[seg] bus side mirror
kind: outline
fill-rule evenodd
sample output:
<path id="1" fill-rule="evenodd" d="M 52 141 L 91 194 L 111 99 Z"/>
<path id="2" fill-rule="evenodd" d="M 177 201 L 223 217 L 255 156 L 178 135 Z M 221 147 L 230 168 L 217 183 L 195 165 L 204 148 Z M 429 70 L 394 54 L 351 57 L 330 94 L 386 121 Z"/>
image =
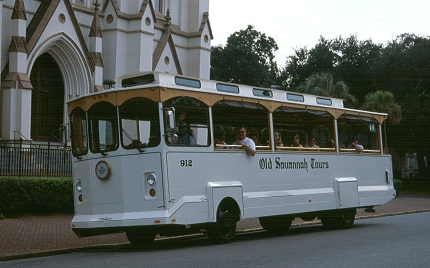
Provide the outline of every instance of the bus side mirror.
<path id="1" fill-rule="evenodd" d="M 167 133 L 171 133 L 174 132 L 176 124 L 175 119 L 175 111 L 173 107 L 170 107 L 165 109 L 165 129 Z"/>

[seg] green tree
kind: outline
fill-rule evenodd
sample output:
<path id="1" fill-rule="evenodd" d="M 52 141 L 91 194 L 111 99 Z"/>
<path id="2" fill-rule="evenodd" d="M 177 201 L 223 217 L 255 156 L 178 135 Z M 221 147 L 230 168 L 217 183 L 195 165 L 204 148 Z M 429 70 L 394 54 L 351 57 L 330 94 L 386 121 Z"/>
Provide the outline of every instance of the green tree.
<path id="1" fill-rule="evenodd" d="M 380 44 L 373 43 L 372 40 L 358 40 L 355 35 L 351 35 L 350 37 L 343 39 L 339 37 L 333 41 L 333 49 L 340 55 L 334 69 L 335 76 L 347 83 L 350 89 L 350 93 L 354 95 L 358 100 L 360 102 L 364 101 L 365 96 L 374 90 L 372 68 L 376 62 L 380 59 L 383 46 Z"/>
<path id="2" fill-rule="evenodd" d="M 335 64 L 337 61 L 337 56 L 332 47 L 332 41 L 328 40 L 322 36 L 320 36 L 319 40 L 315 47 L 310 49 L 305 48 L 296 48 L 294 51 L 294 55 L 288 57 L 285 68 L 282 71 L 280 76 L 282 81 L 282 86 L 292 89 L 304 83 L 308 77 L 315 73 L 324 72 L 332 72 Z"/>
<path id="3" fill-rule="evenodd" d="M 420 155 L 427 155 L 430 147 L 430 116 L 428 103 L 425 97 L 428 95 L 430 87 L 430 38 L 405 33 L 388 42 L 382 52 L 381 57 L 375 64 L 372 71 L 374 79 L 374 87 L 386 91 L 392 92 L 400 105 L 402 109 L 402 119 L 399 125 L 393 131 L 396 133 L 390 139 L 393 144 L 391 147 L 397 147 L 403 153 L 410 150 L 416 152 Z"/>
<path id="4" fill-rule="evenodd" d="M 359 41 L 356 36 L 352 35 L 346 39 L 340 37 L 330 40 L 320 36 L 317 44 L 312 49 L 302 48 L 296 49 L 293 56 L 288 57 L 285 68 L 281 71 L 281 77 L 284 86 L 293 89 L 304 82 L 306 78 L 315 73 L 329 72 L 337 79 L 344 81 L 350 89 L 350 93 L 361 101 L 363 101 L 366 94 L 372 91 L 373 76 L 372 75 L 372 67 L 376 61 L 380 58 L 381 54 L 382 45 L 378 44 L 374 44 L 371 40 Z"/>
<path id="5" fill-rule="evenodd" d="M 405 111 L 416 107 L 416 98 L 422 91 L 427 90 L 430 86 L 429 68 L 430 64 L 430 39 L 423 37 L 419 37 L 412 34 L 402 34 L 395 39 L 389 42 L 384 49 L 380 59 L 374 66 L 373 71 L 375 79 L 375 85 L 379 89 L 391 91 L 396 96 L 401 96 L 402 106 L 409 106 L 404 107 Z M 407 95 L 412 95 L 413 103 L 407 103 L 411 101 Z"/>
<path id="6" fill-rule="evenodd" d="M 332 74 L 328 73 L 317 73 L 310 76 L 302 85 L 298 86 L 296 91 L 299 92 L 321 96 L 338 98 L 346 100 L 345 106 L 352 107 L 356 102 L 355 97 L 349 93 L 349 89 L 347 85 L 342 81 L 335 81 Z"/>
<path id="7" fill-rule="evenodd" d="M 230 35 L 225 46 L 220 46 L 212 47 L 211 60 L 211 79 L 235 83 L 264 87 L 270 87 L 277 79 L 278 73 L 278 69 L 274 54 L 278 47 L 274 39 L 265 35 L 255 30 L 254 26 L 248 25 L 247 29 L 236 32 Z"/>
<path id="8" fill-rule="evenodd" d="M 388 122 L 394 125 L 398 125 L 400 123 L 402 110 L 400 105 L 396 103 L 393 93 L 386 91 L 379 90 L 372 93 L 368 93 L 365 98 L 362 108 L 365 110 L 379 112 L 383 112 L 388 114 L 388 119 L 387 117 Z"/>

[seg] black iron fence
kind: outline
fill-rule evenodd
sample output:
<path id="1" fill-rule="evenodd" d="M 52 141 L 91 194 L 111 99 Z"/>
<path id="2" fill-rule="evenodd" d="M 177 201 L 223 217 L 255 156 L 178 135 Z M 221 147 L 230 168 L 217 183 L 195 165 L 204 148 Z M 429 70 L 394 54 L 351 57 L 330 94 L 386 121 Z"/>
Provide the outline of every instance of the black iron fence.
<path id="1" fill-rule="evenodd" d="M 0 176 L 72 176 L 72 158 L 70 148 L 48 143 L 31 143 L 22 141 L 20 142 L 0 142 Z"/>

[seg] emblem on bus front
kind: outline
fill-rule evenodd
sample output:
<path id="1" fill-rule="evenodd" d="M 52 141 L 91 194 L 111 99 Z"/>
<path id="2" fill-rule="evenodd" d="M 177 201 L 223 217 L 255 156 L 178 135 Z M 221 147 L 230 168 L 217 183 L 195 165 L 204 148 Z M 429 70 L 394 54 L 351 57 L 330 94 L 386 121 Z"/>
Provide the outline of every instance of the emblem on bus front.
<path id="1" fill-rule="evenodd" d="M 110 177 L 111 169 L 108 163 L 104 161 L 99 161 L 101 162 L 98 162 L 95 168 L 95 172 L 97 177 L 102 180 L 105 180 L 109 178 Z"/>

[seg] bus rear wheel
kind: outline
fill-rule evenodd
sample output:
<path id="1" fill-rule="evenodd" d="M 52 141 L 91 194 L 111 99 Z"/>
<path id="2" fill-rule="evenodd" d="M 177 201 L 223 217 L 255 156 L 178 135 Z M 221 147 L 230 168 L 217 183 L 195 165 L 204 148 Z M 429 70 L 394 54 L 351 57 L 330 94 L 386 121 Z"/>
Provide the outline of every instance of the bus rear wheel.
<path id="1" fill-rule="evenodd" d="M 356 210 L 355 208 L 351 209 L 345 209 L 337 211 L 329 212 L 320 218 L 322 224 L 325 228 L 336 229 L 347 229 L 352 228 L 353 225 L 355 220 Z"/>
<path id="2" fill-rule="evenodd" d="M 126 230 L 126 234 L 127 238 L 131 244 L 138 246 L 144 246 L 150 244 L 154 241 L 156 234 L 156 232 L 147 228 L 137 228 L 139 229 L 135 229 L 127 231 Z"/>
<path id="3" fill-rule="evenodd" d="M 216 218 L 216 222 L 210 224 L 207 228 L 207 234 L 210 238 L 216 242 L 221 243 L 228 243 L 232 241 L 235 235 L 236 231 L 236 224 L 239 219 L 239 212 L 228 202 L 222 202 L 219 206 L 217 211 Z"/>
<path id="4" fill-rule="evenodd" d="M 291 225 L 293 220 L 293 218 L 285 215 L 280 215 L 282 216 L 277 216 L 259 217 L 259 222 L 263 229 L 269 232 L 279 234 L 286 233 Z"/>

